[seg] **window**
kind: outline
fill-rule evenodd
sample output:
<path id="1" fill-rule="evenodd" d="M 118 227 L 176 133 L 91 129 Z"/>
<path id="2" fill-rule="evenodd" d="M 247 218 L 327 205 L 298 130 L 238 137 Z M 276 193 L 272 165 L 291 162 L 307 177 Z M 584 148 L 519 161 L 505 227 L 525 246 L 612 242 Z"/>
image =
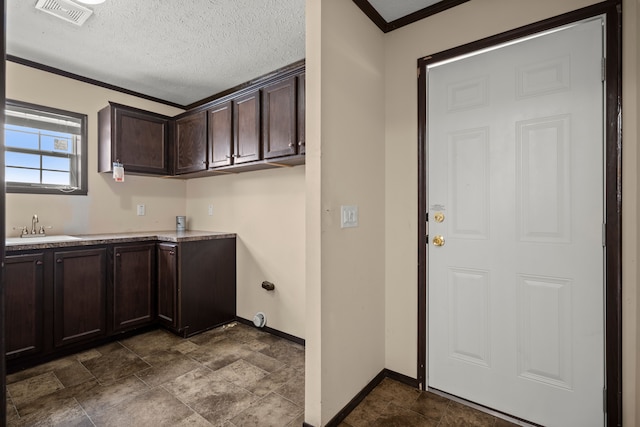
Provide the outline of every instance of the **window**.
<path id="1" fill-rule="evenodd" d="M 73 194 L 87 195 L 87 115 L 10 100 L 6 101 L 5 139 L 5 170 L 6 192 L 13 193 Z"/>

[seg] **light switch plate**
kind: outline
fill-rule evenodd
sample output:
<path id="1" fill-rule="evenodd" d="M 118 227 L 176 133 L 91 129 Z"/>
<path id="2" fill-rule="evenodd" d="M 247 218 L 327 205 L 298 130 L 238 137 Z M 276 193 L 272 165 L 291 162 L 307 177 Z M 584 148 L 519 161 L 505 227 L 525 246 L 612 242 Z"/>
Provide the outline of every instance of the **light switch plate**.
<path id="1" fill-rule="evenodd" d="M 145 206 L 144 204 L 141 204 L 137 205 L 137 215 L 140 216 L 144 216 L 145 214 Z"/>
<path id="2" fill-rule="evenodd" d="M 341 228 L 345 228 L 358 227 L 358 205 L 352 205 L 350 206 L 341 206 Z"/>

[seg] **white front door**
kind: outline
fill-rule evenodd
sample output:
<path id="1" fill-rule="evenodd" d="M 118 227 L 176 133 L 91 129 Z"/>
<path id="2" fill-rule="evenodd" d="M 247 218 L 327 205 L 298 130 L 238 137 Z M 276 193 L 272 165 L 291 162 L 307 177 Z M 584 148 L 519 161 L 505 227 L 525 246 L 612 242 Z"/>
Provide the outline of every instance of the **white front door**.
<path id="1" fill-rule="evenodd" d="M 446 63 L 428 67 L 428 193 L 429 215 L 428 283 L 428 386 L 543 426 L 604 426 L 603 397 L 604 376 L 603 229 L 603 86 L 601 68 L 603 53 L 603 20 L 597 18 Z"/>

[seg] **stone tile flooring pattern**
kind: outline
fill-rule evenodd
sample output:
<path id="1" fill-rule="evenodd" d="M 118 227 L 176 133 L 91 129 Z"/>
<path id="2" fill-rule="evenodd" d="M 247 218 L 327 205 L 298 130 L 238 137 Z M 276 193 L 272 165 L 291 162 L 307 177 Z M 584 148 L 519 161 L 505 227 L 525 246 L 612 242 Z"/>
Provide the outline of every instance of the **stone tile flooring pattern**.
<path id="1" fill-rule="evenodd" d="M 156 330 L 18 372 L 7 376 L 7 426 L 104 426 L 239 427 L 248 426 L 301 427 L 304 420 L 304 347 L 243 324 L 233 324 L 184 339 L 163 330 Z"/>
<path id="2" fill-rule="evenodd" d="M 9 375 L 7 379 L 7 402 L 8 426 L 49 426 L 82 427 L 86 426 L 149 427 L 242 427 L 246 426 L 301 427 L 304 420 L 304 347 L 243 324 L 233 324 L 184 339 L 163 330 L 157 330 L 60 359 Z M 507 427 L 516 425 L 429 392 L 423 392 L 396 381 L 386 378 L 349 414 L 339 427 L 365 427 L 462 426 Z"/>
<path id="3" fill-rule="evenodd" d="M 423 392 L 391 379 L 385 378 L 346 418 L 338 427 L 448 427 L 452 426 L 469 427 L 511 427 L 517 425 L 440 396 L 430 392 Z"/>

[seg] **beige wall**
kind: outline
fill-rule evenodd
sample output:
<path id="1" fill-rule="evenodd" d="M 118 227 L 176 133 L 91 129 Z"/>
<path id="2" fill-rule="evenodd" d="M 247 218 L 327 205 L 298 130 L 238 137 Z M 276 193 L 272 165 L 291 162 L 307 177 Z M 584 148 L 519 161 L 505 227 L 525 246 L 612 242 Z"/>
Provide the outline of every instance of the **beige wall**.
<path id="1" fill-rule="evenodd" d="M 89 196 L 7 194 L 7 236 L 19 235 L 12 227 L 28 225 L 33 214 L 38 213 L 42 225 L 53 226 L 51 233 L 82 234 L 114 232 L 166 230 L 175 229 L 175 215 L 188 215 L 188 228 L 213 231 L 225 231 L 238 233 L 237 249 L 238 315 L 252 320 L 257 310 L 266 312 L 269 326 L 301 338 L 305 337 L 304 316 L 305 289 L 304 284 L 304 166 L 215 177 L 187 180 L 127 175 L 124 183 L 115 183 L 110 174 L 97 174 L 97 112 L 111 101 L 169 115 L 179 114 L 181 110 L 8 62 L 7 67 L 7 98 L 88 114 L 88 178 Z M 260 287 L 263 279 L 275 283 L 276 291 L 268 293 Z M 136 216 L 136 204 L 146 204 L 146 216 Z M 208 204 L 214 205 L 214 215 L 208 217 Z"/>
<path id="2" fill-rule="evenodd" d="M 640 294 L 637 289 L 639 274 L 638 256 L 640 240 L 638 236 L 638 197 L 639 179 L 638 168 L 640 164 L 638 145 L 639 132 L 638 125 L 640 94 L 638 79 L 640 72 L 640 57 L 637 44 L 640 37 L 640 3 L 636 0 L 623 0 L 623 166 L 622 184 L 623 188 L 623 275 L 622 279 L 623 285 L 623 344 L 623 425 L 627 426 L 640 425 L 640 415 L 638 411 L 640 404 L 640 395 L 638 388 L 640 377 L 638 350 L 640 329 L 638 327 L 638 311 Z"/>
<path id="3" fill-rule="evenodd" d="M 363 304 L 379 306 L 377 282 L 371 284 L 365 302 L 353 298 L 363 283 L 358 277 L 345 281 L 338 276 L 350 270 L 347 264 L 336 259 L 345 256 L 347 234 L 337 229 L 335 208 L 344 198 L 367 198 L 376 203 L 384 202 L 384 226 L 369 237 L 362 228 L 349 244 L 371 254 L 365 246 L 382 231 L 384 247 L 384 367 L 415 378 L 417 343 L 416 262 L 417 232 L 417 58 L 597 3 L 593 0 L 544 0 L 535 2 L 506 0 L 489 0 L 467 3 L 385 35 L 370 28 L 348 2 L 307 0 L 307 67 L 309 91 L 307 118 L 309 149 L 315 151 L 307 160 L 307 358 L 306 421 L 315 425 L 325 424 L 366 382 L 365 370 L 354 371 L 353 366 L 366 350 L 372 378 L 380 356 L 380 341 L 365 345 L 358 339 L 349 343 L 340 340 L 363 326 L 356 311 Z M 637 198 L 638 178 L 637 122 L 639 90 L 636 85 L 639 63 L 637 48 L 639 12 L 637 0 L 625 0 L 624 53 L 624 213 L 623 271 L 624 289 L 623 361 L 624 379 L 624 425 L 637 425 L 638 339 L 636 308 L 640 297 L 636 291 L 638 240 Z M 369 177 L 372 161 L 384 176 L 383 189 L 372 181 L 368 186 L 344 188 L 344 177 L 352 172 L 344 163 L 333 158 L 333 149 L 361 151 L 364 141 L 358 134 L 340 138 L 354 129 L 353 123 L 346 123 L 346 117 L 356 112 L 369 117 L 365 126 L 385 133 L 384 165 L 380 165 L 379 151 L 369 148 L 357 172 Z M 378 112 L 370 97 L 380 97 L 378 84 L 384 88 L 384 96 L 378 99 L 385 104 L 383 130 L 377 122 Z M 384 69 L 379 69 L 378 42 L 384 46 Z M 310 296 L 321 299 L 321 308 L 314 311 Z M 366 98 L 359 89 L 365 84 L 371 84 Z M 334 319 L 349 323 L 336 330 Z M 374 187 L 379 191 L 376 197 L 369 193 Z M 379 331 L 368 325 L 370 335 Z M 368 80 L 372 72 L 377 79 Z M 350 80 L 357 75 L 360 82 Z"/>
<path id="4" fill-rule="evenodd" d="M 307 0 L 307 166 L 185 181 L 128 175 L 125 184 L 115 184 L 108 175 L 96 174 L 97 112 L 110 100 L 170 115 L 180 110 L 11 63 L 7 64 L 7 97 L 79 112 L 89 115 L 89 196 L 51 196 L 7 195 L 7 233 L 13 236 L 12 226 L 26 225 L 34 212 L 39 214 L 44 225 L 52 225 L 57 233 L 92 233 L 173 228 L 175 215 L 188 214 L 191 228 L 238 232 L 238 314 L 249 319 L 259 310 L 265 311 L 272 327 L 307 339 L 306 394 L 305 420 L 317 427 L 327 422 L 384 367 L 416 378 L 416 342 L 417 142 L 416 60 L 420 57 L 591 4 L 595 0 L 498 0 L 472 1 L 384 36 L 351 2 L 340 0 Z M 623 291 L 624 425 L 637 425 L 638 344 L 637 311 L 640 295 L 635 288 L 638 276 L 638 137 L 637 117 L 640 92 L 636 82 L 640 63 L 636 45 L 640 15 L 638 0 L 624 0 L 624 137 L 623 184 L 624 192 Z M 342 204 L 360 205 L 360 228 L 339 229 L 339 209 Z M 277 291 L 270 295 L 258 287 L 263 279 L 275 282 Z M 144 203 L 148 208 L 146 217 L 136 217 L 134 205 Z M 206 215 L 208 204 L 214 204 L 214 216 Z"/>
<path id="5" fill-rule="evenodd" d="M 178 114 L 181 110 L 38 70 L 7 61 L 6 89 L 8 98 L 67 110 L 88 115 L 88 196 L 6 194 L 6 215 L 7 237 L 20 234 L 13 227 L 29 225 L 33 214 L 38 214 L 42 225 L 53 227 L 51 234 L 79 234 L 133 231 L 147 231 L 174 228 L 175 216 L 186 214 L 186 183 L 179 180 L 127 175 L 124 183 L 115 183 L 109 174 L 97 174 L 97 112 L 112 101 L 168 115 Z M 136 216 L 136 204 L 146 204 L 146 216 Z"/>
<path id="6" fill-rule="evenodd" d="M 309 147 L 314 150 L 307 158 L 307 205 L 321 209 L 319 214 L 309 211 L 307 229 L 310 235 L 321 239 L 307 244 L 307 267 L 320 278 L 307 276 L 307 296 L 320 299 L 306 304 L 320 304 L 319 310 L 309 310 L 307 315 L 308 339 L 314 343 L 308 348 L 306 421 L 314 425 L 325 424 L 376 375 L 384 368 L 384 113 L 384 57 L 382 33 L 363 15 L 353 2 L 338 0 L 307 0 L 307 80 L 309 87 L 307 138 Z M 359 205 L 359 228 L 340 229 L 340 205 Z"/>
<path id="7" fill-rule="evenodd" d="M 268 326 L 301 338 L 305 338 L 305 276 L 305 231 L 304 227 L 305 215 L 305 166 L 243 173 L 234 175 L 192 179 L 187 181 L 187 214 L 189 227 L 194 229 L 216 231 L 231 231 L 237 233 L 237 315 L 250 320 L 260 311 L 266 313 Z M 275 291 L 269 292 L 261 288 L 261 283 L 265 280 L 275 283 Z M 208 215 L 208 204 L 213 205 L 213 216 Z"/>
<path id="8" fill-rule="evenodd" d="M 534 2 L 506 0 L 488 0 L 480 2 L 472 1 L 385 35 L 386 68 L 385 73 L 386 105 L 386 170 L 385 179 L 386 207 L 385 229 L 386 237 L 386 328 L 386 368 L 414 377 L 416 373 L 416 294 L 417 272 L 416 266 L 417 224 L 417 142 L 417 85 L 416 70 L 418 58 L 577 9 L 598 2 L 593 0 L 547 0 Z M 637 139 L 638 95 L 637 78 L 640 65 L 637 50 L 639 13 L 637 0 L 624 1 L 624 86 L 623 235 L 623 297 L 624 392 L 623 397 L 625 425 L 639 425 L 635 407 L 639 403 L 636 389 L 638 380 L 637 335 L 637 308 L 639 296 L 636 291 L 638 240 L 637 214 L 638 160 Z"/>
<path id="9" fill-rule="evenodd" d="M 306 334 L 305 359 L 305 421 L 314 426 L 321 427 L 322 409 L 322 374 L 323 370 L 322 355 L 322 280 L 322 248 L 320 243 L 322 238 L 322 199 L 321 195 L 322 183 L 321 145 L 322 141 L 322 5 L 321 0 L 306 0 L 305 12 L 306 16 L 306 109 L 306 156 L 305 231 L 306 238 L 305 253 L 306 316 L 305 320 Z"/>

